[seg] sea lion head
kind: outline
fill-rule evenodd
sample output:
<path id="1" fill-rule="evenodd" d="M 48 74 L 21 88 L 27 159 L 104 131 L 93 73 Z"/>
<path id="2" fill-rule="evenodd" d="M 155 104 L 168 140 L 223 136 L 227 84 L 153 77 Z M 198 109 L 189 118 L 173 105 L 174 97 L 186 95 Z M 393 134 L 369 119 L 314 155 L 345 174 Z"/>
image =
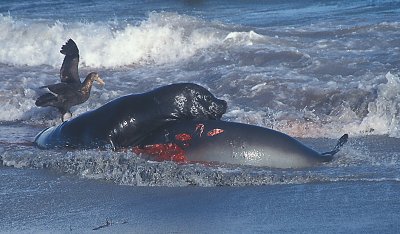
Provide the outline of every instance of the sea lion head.
<path id="1" fill-rule="evenodd" d="M 181 92 L 176 93 L 174 100 L 174 106 L 176 107 L 176 111 L 180 119 L 187 119 L 200 120 L 209 119 L 216 120 L 221 118 L 226 111 L 227 107 L 227 102 L 224 100 L 216 98 L 214 95 L 205 88 L 199 85 L 191 83 L 185 83 L 181 84 L 175 84 L 181 86 Z"/>

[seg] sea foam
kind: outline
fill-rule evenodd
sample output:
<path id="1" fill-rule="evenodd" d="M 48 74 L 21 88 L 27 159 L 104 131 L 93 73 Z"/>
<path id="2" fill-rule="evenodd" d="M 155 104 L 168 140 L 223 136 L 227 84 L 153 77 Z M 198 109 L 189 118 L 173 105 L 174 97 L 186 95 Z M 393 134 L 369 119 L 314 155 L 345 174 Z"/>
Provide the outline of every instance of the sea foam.
<path id="1" fill-rule="evenodd" d="M 76 42 L 80 50 L 80 60 L 83 65 L 94 67 L 105 67 L 110 68 L 129 65 L 152 63 L 161 64 L 179 61 L 194 55 L 199 51 L 222 42 L 225 35 L 218 35 L 218 30 L 199 19 L 193 17 L 171 13 L 151 13 L 148 18 L 136 25 L 128 24 L 118 27 L 113 24 L 102 22 L 82 22 L 64 23 L 59 21 L 50 23 L 39 21 L 18 20 L 10 16 L 0 15 L 0 28 L 2 32 L 0 39 L 2 46 L 0 50 L 0 63 L 12 65 L 25 65 L 32 66 L 41 65 L 60 66 L 63 56 L 59 52 L 61 45 L 71 38 Z"/>

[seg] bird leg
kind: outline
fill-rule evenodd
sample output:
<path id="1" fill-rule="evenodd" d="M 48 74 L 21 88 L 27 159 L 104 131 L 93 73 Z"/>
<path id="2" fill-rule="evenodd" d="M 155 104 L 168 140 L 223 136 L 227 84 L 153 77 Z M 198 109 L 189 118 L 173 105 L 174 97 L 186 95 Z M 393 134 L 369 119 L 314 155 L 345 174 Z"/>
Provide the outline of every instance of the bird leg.
<path id="1" fill-rule="evenodd" d="M 69 109 L 66 113 L 62 114 L 61 118 L 62 122 L 64 122 L 72 117 L 72 113 Z"/>

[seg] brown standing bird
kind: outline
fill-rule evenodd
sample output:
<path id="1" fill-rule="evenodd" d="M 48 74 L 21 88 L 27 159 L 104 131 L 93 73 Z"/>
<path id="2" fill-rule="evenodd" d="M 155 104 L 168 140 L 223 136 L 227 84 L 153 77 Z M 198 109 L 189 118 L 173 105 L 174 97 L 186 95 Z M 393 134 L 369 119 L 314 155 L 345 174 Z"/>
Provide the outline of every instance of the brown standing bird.
<path id="1" fill-rule="evenodd" d="M 81 83 L 78 72 L 79 52 L 77 45 L 71 38 L 61 48 L 60 52 L 65 55 L 62 66 L 60 70 L 60 76 L 61 82 L 55 84 L 39 87 L 42 88 L 47 88 L 50 92 L 42 95 L 36 100 L 35 105 L 42 107 L 52 106 L 58 109 L 62 115 L 61 119 L 64 123 L 65 114 L 69 114 L 72 116 L 70 109 L 73 106 L 81 104 L 88 100 L 93 82 L 97 81 L 102 87 L 105 83 L 96 72 L 92 72 L 87 75 L 83 83 Z"/>

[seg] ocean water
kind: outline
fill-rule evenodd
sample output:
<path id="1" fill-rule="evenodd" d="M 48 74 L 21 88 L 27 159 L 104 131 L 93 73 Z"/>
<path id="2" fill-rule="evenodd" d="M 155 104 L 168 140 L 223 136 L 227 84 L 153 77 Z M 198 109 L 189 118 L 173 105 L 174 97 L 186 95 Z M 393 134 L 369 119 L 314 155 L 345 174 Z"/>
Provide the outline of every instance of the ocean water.
<path id="1" fill-rule="evenodd" d="M 399 203 L 396 198 L 400 195 L 400 120 L 400 1 L 339 1 L 200 1 L 40 1 L 0 1 L 0 8 L 0 201 L 0 232 L 89 232 L 109 218 L 115 223 L 97 231 L 137 231 L 143 233 L 207 233 L 216 232 L 227 233 L 282 232 L 311 233 L 344 232 L 395 233 L 400 225 Z M 225 165 L 177 164 L 170 162 L 153 162 L 138 157 L 134 153 L 90 150 L 40 150 L 31 145 L 36 134 L 43 129 L 60 123 L 60 116 L 53 108 L 37 108 L 33 103 L 41 93 L 40 86 L 57 82 L 63 58 L 59 48 L 71 37 L 80 49 L 80 78 L 92 71 L 97 71 L 106 83 L 105 88 L 93 87 L 90 99 L 85 103 L 72 109 L 74 116 L 96 108 L 122 95 L 147 91 L 163 85 L 180 82 L 192 82 L 205 86 L 218 97 L 228 101 L 228 110 L 222 119 L 268 127 L 284 132 L 321 151 L 330 150 L 341 135 L 348 132 L 350 140 L 334 161 L 317 167 L 298 170 L 279 170 L 267 168 Z"/>

